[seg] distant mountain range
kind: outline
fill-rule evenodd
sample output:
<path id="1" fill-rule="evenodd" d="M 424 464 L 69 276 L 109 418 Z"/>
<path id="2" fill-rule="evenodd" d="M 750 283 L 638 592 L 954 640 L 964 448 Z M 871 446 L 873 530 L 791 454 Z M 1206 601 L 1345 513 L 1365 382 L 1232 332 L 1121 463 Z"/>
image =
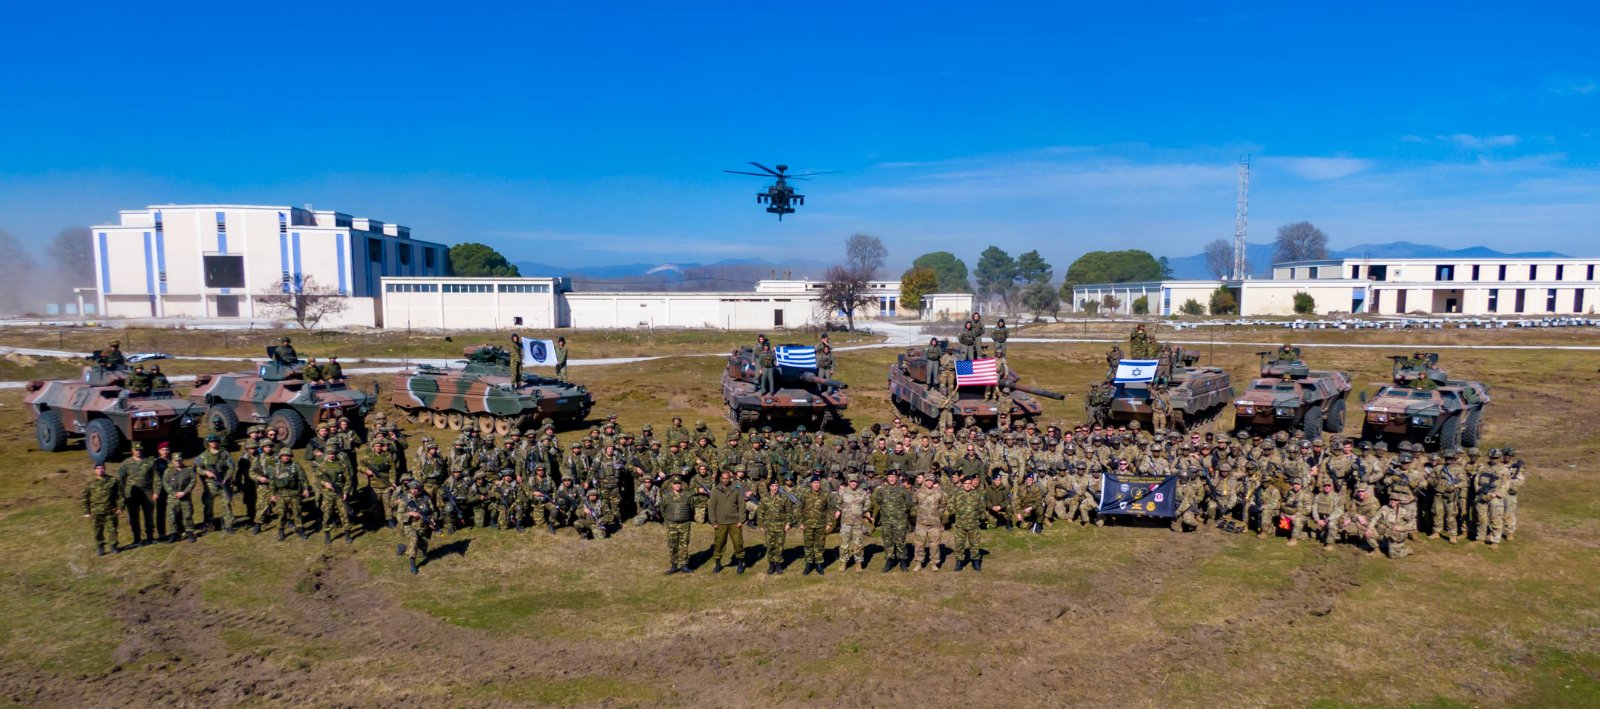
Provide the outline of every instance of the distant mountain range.
<path id="1" fill-rule="evenodd" d="M 762 259 L 725 259 L 708 263 L 693 262 L 671 263 L 639 263 L 603 266 L 565 267 L 530 261 L 513 262 L 523 276 L 567 276 L 590 290 L 679 290 L 692 289 L 715 290 L 753 290 L 756 281 L 768 278 L 819 278 L 829 265 L 815 261 L 798 261 L 779 264 Z"/>
<path id="2" fill-rule="evenodd" d="M 1456 249 L 1401 241 L 1382 244 L 1364 244 L 1342 249 L 1330 250 L 1330 258 L 1547 258 L 1566 257 L 1563 253 L 1544 251 L 1506 253 L 1482 245 Z M 1210 279 L 1214 277 L 1207 265 L 1204 253 L 1168 259 L 1175 279 Z M 1264 244 L 1248 243 L 1246 252 L 1254 278 L 1270 278 L 1275 245 L 1268 243 Z"/>

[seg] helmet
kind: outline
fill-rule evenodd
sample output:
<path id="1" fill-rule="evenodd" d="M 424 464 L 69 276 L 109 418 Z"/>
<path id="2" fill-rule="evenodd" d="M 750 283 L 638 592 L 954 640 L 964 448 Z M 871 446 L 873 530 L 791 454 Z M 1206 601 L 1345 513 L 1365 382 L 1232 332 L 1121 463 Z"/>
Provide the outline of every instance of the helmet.
<path id="1" fill-rule="evenodd" d="M 1491 459 L 1497 459 L 1502 457 L 1502 451 L 1497 448 L 1490 450 L 1488 456 Z"/>

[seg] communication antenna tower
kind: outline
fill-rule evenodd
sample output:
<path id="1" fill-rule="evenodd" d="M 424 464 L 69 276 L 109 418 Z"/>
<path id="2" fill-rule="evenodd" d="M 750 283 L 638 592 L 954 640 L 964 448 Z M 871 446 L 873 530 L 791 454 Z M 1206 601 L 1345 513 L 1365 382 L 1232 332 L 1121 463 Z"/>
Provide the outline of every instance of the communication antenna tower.
<path id="1" fill-rule="evenodd" d="M 1250 156 L 1245 156 L 1238 165 L 1238 186 L 1232 276 L 1233 280 L 1243 280 L 1247 275 L 1246 241 L 1248 217 L 1249 165 Z"/>

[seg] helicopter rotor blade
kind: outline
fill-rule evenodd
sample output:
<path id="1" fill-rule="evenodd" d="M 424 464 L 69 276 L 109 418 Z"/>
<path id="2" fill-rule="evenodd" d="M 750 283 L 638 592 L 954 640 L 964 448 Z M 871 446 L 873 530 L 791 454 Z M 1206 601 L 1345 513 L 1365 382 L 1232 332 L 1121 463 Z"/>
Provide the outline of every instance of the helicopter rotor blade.
<path id="1" fill-rule="evenodd" d="M 755 176 L 767 178 L 773 177 L 773 175 L 751 172 L 724 170 L 723 172 L 731 174 L 735 174 Z"/>
<path id="2" fill-rule="evenodd" d="M 813 176 L 835 174 L 842 172 L 837 170 L 831 171 L 811 171 L 790 175 L 791 178 L 808 177 Z"/>
<path id="3" fill-rule="evenodd" d="M 782 173 L 773 170 L 759 163 L 754 162 L 748 163 L 765 171 L 772 176 L 783 176 Z"/>

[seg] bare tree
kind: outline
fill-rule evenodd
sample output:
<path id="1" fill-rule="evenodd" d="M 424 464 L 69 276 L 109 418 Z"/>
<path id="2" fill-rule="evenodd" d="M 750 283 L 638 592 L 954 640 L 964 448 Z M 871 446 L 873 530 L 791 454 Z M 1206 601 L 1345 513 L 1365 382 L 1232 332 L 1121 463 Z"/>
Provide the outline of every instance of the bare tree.
<path id="1" fill-rule="evenodd" d="M 1215 278 L 1222 279 L 1230 277 L 1233 265 L 1233 246 L 1231 241 L 1219 238 L 1207 244 L 1204 250 L 1205 261 L 1208 268 Z"/>
<path id="2" fill-rule="evenodd" d="M 818 291 L 819 305 L 829 311 L 842 311 L 846 318 L 848 330 L 853 331 L 855 310 L 859 308 L 870 308 L 878 303 L 878 296 L 870 292 L 869 283 L 871 279 L 865 272 L 844 266 L 835 266 L 829 268 Z"/>
<path id="3" fill-rule="evenodd" d="M 848 238 L 846 250 L 846 263 L 851 270 L 870 279 L 875 278 L 884 265 L 888 251 L 877 237 L 859 233 Z"/>
<path id="4" fill-rule="evenodd" d="M 1308 221 L 1302 221 L 1280 226 L 1277 233 L 1274 264 L 1280 263 L 1328 258 L 1327 235 Z"/>
<path id="5" fill-rule="evenodd" d="M 313 278 L 307 276 L 298 285 L 288 284 L 269 286 L 255 296 L 255 302 L 261 305 L 266 312 L 274 317 L 293 319 L 303 330 L 315 329 L 324 318 L 342 313 L 349 307 L 349 299 L 334 288 L 317 284 Z"/>

